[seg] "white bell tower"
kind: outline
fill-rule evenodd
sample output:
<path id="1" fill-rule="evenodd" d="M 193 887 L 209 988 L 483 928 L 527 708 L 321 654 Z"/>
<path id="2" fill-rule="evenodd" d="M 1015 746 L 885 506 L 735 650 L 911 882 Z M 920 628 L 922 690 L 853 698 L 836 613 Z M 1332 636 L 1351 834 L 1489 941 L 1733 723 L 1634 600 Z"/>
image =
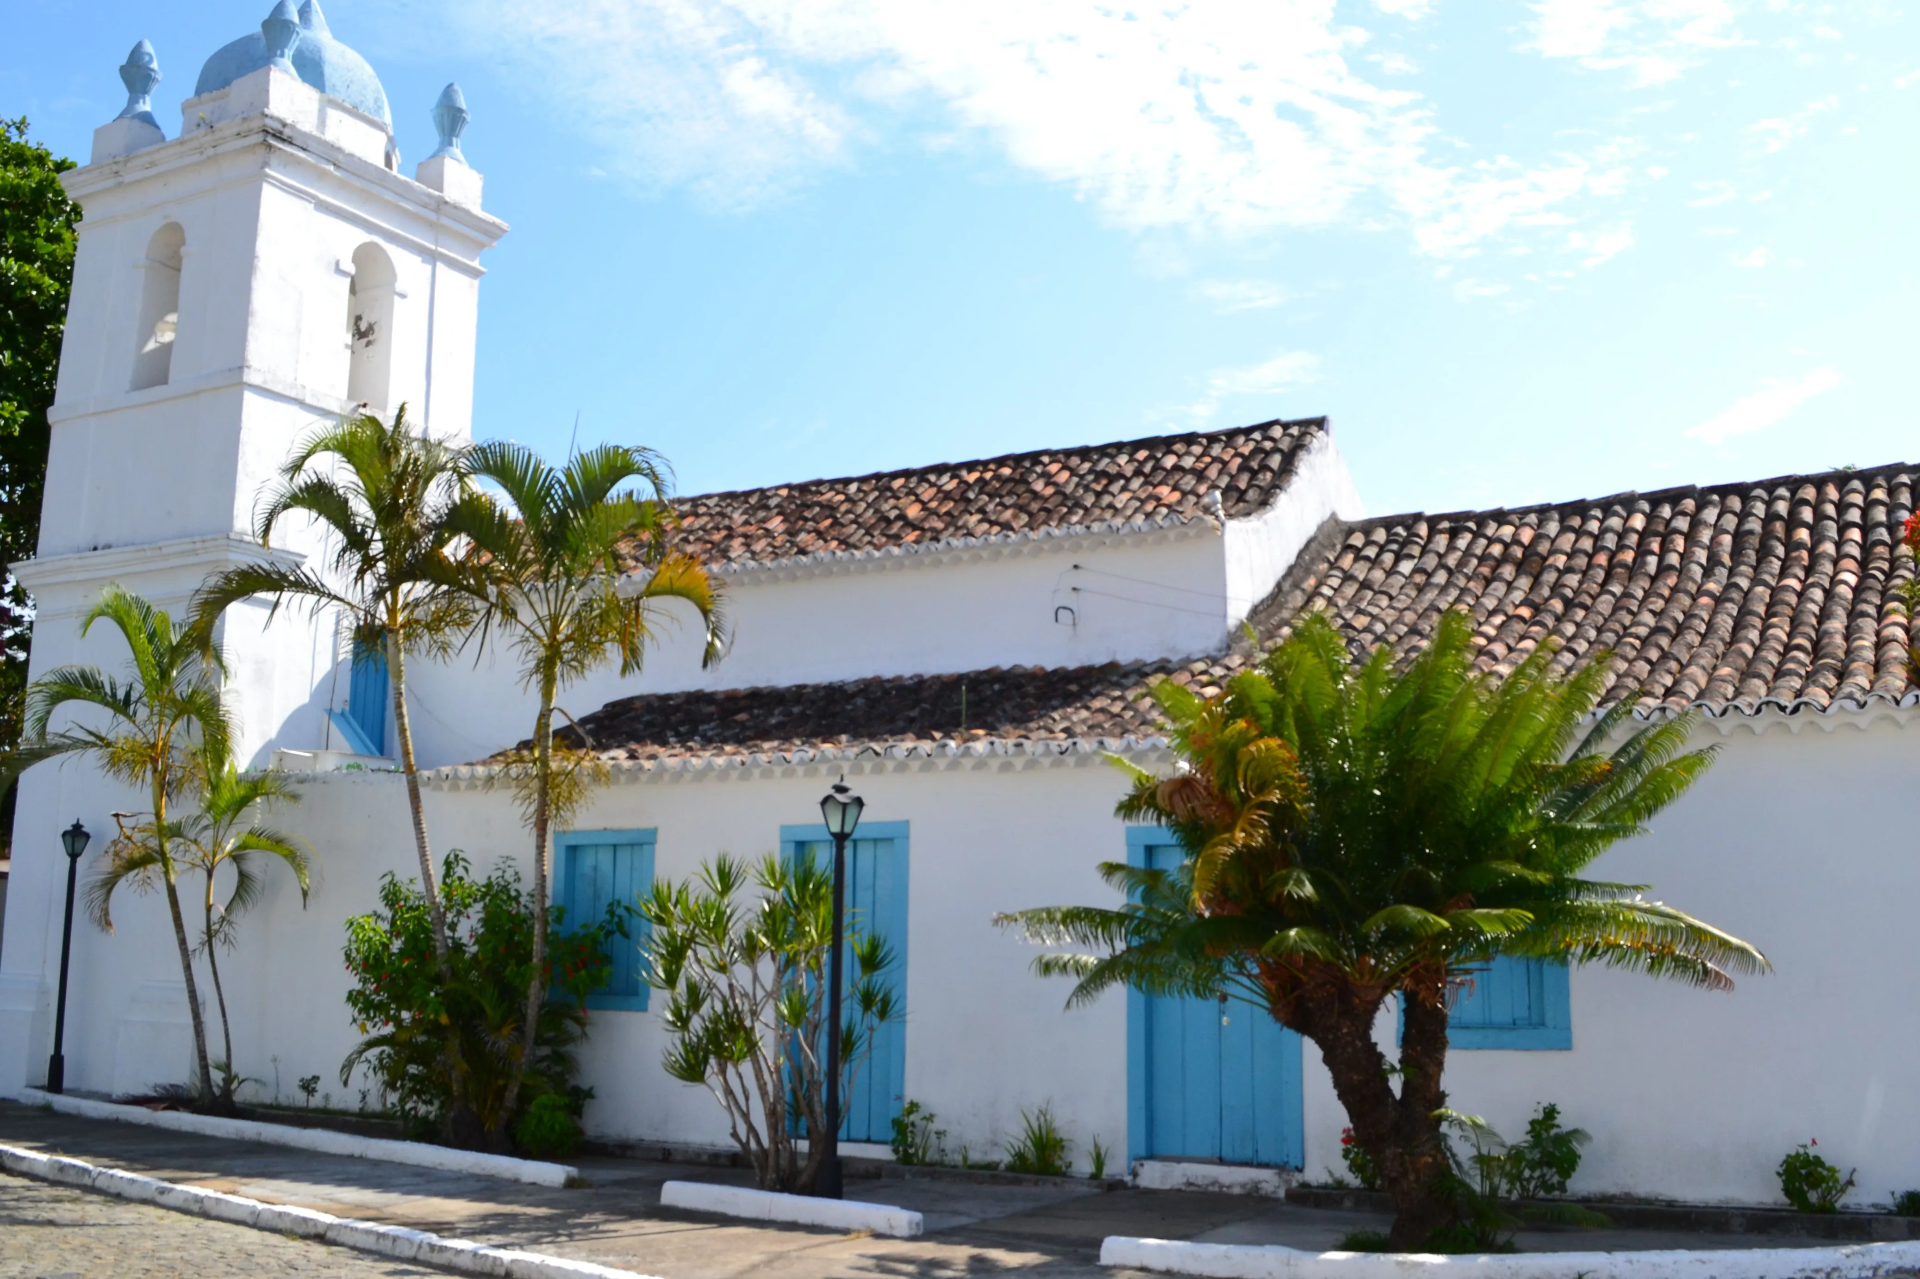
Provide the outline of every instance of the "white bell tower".
<path id="1" fill-rule="evenodd" d="M 91 163 L 64 176 L 69 195 L 84 208 L 60 370 L 38 556 L 17 569 L 38 602 L 34 668 L 67 659 L 72 621 L 110 580 L 175 609 L 209 573 L 261 553 L 252 534 L 256 501 L 297 440 L 359 404 L 384 417 L 405 404 L 410 421 L 439 437 L 469 434 L 480 256 L 507 228 L 479 208 L 481 182 L 458 151 L 466 113 L 453 86 L 434 111 L 444 144 L 410 179 L 399 174 L 384 93 L 363 60 L 332 37 L 314 0 L 296 15 L 284 1 L 261 30 L 216 52 L 184 106 L 181 136 L 165 141 L 145 105 L 158 69 L 144 41 L 121 70 L 132 98 L 121 118 L 97 131 Z M 269 746 L 322 746 L 327 706 L 315 689 L 333 676 L 333 628 L 308 636 L 286 614 L 255 638 L 238 608 L 226 625 L 244 760 L 262 764 Z M 289 553 L 321 551 L 293 537 L 283 544 Z"/>
<path id="2" fill-rule="evenodd" d="M 12 567 L 37 601 L 31 675 L 78 660 L 120 673 L 125 646 L 104 627 L 82 642 L 78 619 L 115 581 L 181 618 L 194 591 L 210 574 L 266 555 L 253 535 L 256 502 L 298 440 L 361 404 L 384 418 L 405 404 L 409 422 L 440 437 L 470 434 L 480 256 L 507 228 L 480 209 L 481 177 L 465 164 L 458 142 L 468 114 L 452 85 L 433 110 L 442 146 L 408 178 L 401 173 L 385 93 L 367 62 L 332 36 L 315 0 L 296 11 L 282 0 L 259 29 L 213 53 L 183 109 L 180 136 L 167 140 L 147 102 L 160 73 L 152 47 L 142 40 L 120 71 L 130 99 L 120 117 L 96 131 L 91 162 L 62 176 L 68 195 L 84 209 L 58 380 L 38 555 Z M 0 977 L 0 1085 L 38 1080 L 47 1055 L 47 974 L 56 969 L 64 859 L 42 834 L 80 815 L 102 840 L 111 809 L 143 807 L 86 765 L 44 765 L 23 776 Z M 333 621 L 284 611 L 269 628 L 264 604 L 230 609 L 223 634 L 242 765 L 265 766 L 272 749 L 339 746 L 328 711 L 346 705 L 349 655 Z M 73 1086 L 116 1090 L 126 1083 L 102 1063 L 148 1052 L 132 1043 L 95 1046 L 95 1074 Z M 288 530 L 271 555 L 324 562 L 318 533 Z"/>

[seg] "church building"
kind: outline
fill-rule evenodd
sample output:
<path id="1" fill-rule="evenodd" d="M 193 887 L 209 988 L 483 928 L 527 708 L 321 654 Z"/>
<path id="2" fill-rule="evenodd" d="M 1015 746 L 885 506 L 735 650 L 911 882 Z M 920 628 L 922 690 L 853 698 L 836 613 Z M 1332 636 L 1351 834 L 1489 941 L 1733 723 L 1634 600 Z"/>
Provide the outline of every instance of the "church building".
<path id="1" fill-rule="evenodd" d="M 1613 691 L 1648 719 L 1690 711 L 1720 759 L 1693 791 L 1594 867 L 1755 942 L 1776 968 L 1724 995 L 1607 971 L 1503 960 L 1454 1009 L 1449 1103 L 1517 1136 L 1538 1102 L 1594 1135 L 1573 1190 L 1754 1204 L 1776 1200 L 1779 1158 L 1811 1137 L 1857 1175 L 1863 1204 L 1920 1184 L 1920 1021 L 1904 970 L 1920 876 L 1907 804 L 1920 764 L 1902 538 L 1920 467 L 1896 466 L 1693 486 L 1512 509 L 1367 516 L 1326 419 L 1313 417 L 681 498 L 682 541 L 722 582 L 735 638 L 721 662 L 702 669 L 698 626 L 666 626 L 641 675 L 602 674 L 563 697 L 612 775 L 555 840 L 555 894 L 575 918 L 661 879 L 682 881 L 716 853 L 800 852 L 824 838 L 817 801 L 842 776 L 867 802 L 852 849 L 852 903 L 891 942 L 904 1017 L 886 1027 L 849 1103 L 848 1152 L 885 1154 L 891 1119 L 914 1100 L 981 1158 L 1047 1103 L 1084 1154 L 1093 1140 L 1133 1161 L 1297 1171 L 1316 1180 L 1339 1168 L 1343 1114 L 1315 1050 L 1247 1008 L 1115 994 L 1068 1012 L 1065 985 L 1032 975 L 1033 949 L 992 922 L 1002 910 L 1109 899 L 1097 863 L 1177 858 L 1169 836 L 1113 816 L 1127 781 L 1108 756 L 1159 769 L 1173 761 L 1145 688 L 1159 678 L 1211 689 L 1311 610 L 1324 610 L 1358 647 L 1421 642 L 1450 608 L 1471 612 L 1485 669 L 1503 671 L 1551 639 L 1563 667 L 1611 650 Z M 317 1 L 280 4 L 260 28 L 211 54 L 170 138 L 147 105 L 159 65 L 144 40 L 121 69 L 131 100 L 63 183 L 83 211 L 37 556 L 12 568 L 36 598 L 33 675 L 68 662 L 123 665 L 119 637 L 77 623 L 110 582 L 179 613 L 207 575 L 254 559 L 321 560 L 318 535 L 263 549 L 251 534 L 256 498 L 298 440 L 361 403 L 443 437 L 469 437 L 482 255 L 506 233 L 461 152 L 465 105 L 452 85 L 432 109 L 441 145 L 407 174 L 393 140 L 390 105 L 371 66 L 331 34 Z M 237 1070 L 269 1093 L 311 1073 L 331 1083 L 358 1036 L 344 1003 L 343 920 L 373 908 L 380 875 L 414 873 L 414 851 L 382 677 L 356 664 L 338 621 L 246 603 L 228 612 L 224 637 L 245 762 L 295 772 L 304 798 L 276 819 L 313 848 L 312 901 L 277 879 L 245 922 L 229 987 Z M 0 1093 L 43 1083 L 51 1036 L 66 866 L 56 834 L 76 817 L 98 833 L 141 801 L 80 763 L 38 766 L 22 778 L 0 962 Z M 66 1032 L 67 1088 L 117 1096 L 188 1077 L 188 1012 L 165 910 L 129 901 L 113 934 L 76 929 Z M 487 760 L 530 734 L 533 706 L 512 670 L 485 657 L 409 667 L 410 706 L 435 851 L 530 868 L 529 835 Z M 594 1003 L 581 1059 L 590 1138 L 656 1148 L 726 1147 L 724 1113 L 704 1090 L 668 1078 L 659 1014 L 628 963 Z"/>

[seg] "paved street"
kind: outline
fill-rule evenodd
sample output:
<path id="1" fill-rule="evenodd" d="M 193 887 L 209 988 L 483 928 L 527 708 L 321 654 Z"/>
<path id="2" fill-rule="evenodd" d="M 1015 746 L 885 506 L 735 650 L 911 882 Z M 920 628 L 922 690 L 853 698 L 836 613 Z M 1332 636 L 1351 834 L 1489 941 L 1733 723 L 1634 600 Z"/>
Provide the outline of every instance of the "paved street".
<path id="1" fill-rule="evenodd" d="M 204 1279 L 257 1279 L 261 1276 L 288 1275 L 311 1279 L 381 1279 L 449 1273 L 253 1229 L 210 1221 L 71 1188 L 0 1174 L 0 1279 L 142 1279 L 146 1277 L 194 1275 Z"/>
<path id="2" fill-rule="evenodd" d="M 1125 1279 L 1097 1265 L 1100 1242 L 1108 1234 L 1329 1249 L 1349 1231 L 1385 1228 L 1386 1218 L 1357 1212 L 1312 1209 L 1253 1197 L 1127 1189 L 1104 1191 L 1085 1180 L 1003 1185 L 951 1179 L 849 1181 L 848 1196 L 920 1210 L 929 1232 L 917 1240 L 886 1239 L 826 1230 L 753 1224 L 661 1208 L 659 1187 L 668 1179 L 746 1183 L 743 1170 L 602 1157 L 577 1160 L 590 1185 L 565 1190 L 60 1115 L 0 1102 L 0 1142 L 247 1197 L 591 1261 L 673 1279 L 838 1279 L 842 1276 L 944 1279 L 1019 1271 L 1024 1279 Z M 437 1272 L 0 1175 L 0 1279 L 18 1275 L 205 1275 L 246 1274 L 393 1275 Z M 1525 1251 L 1819 1246 L 1815 1238 L 1615 1229 L 1528 1231 L 1516 1241 Z M 217 1262 L 201 1265 L 203 1246 Z"/>

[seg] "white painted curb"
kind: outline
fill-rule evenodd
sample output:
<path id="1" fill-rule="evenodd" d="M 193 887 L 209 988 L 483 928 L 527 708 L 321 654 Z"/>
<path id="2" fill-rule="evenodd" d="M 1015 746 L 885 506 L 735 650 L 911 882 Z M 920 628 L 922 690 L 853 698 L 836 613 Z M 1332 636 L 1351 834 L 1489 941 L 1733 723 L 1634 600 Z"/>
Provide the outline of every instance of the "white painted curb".
<path id="1" fill-rule="evenodd" d="M 432 1264 L 473 1274 L 518 1279 L 652 1279 L 636 1272 L 520 1250 L 495 1248 L 406 1228 L 341 1218 L 305 1208 L 273 1204 L 168 1182 L 71 1159 L 0 1145 L 0 1168 L 14 1174 L 70 1186 L 242 1226 L 297 1236 L 401 1260 Z"/>
<path id="2" fill-rule="evenodd" d="M 48 1106 L 56 1112 L 84 1118 L 132 1123 L 198 1135 L 252 1141 L 326 1153 L 558 1187 L 579 1174 L 577 1167 L 441 1147 L 422 1143 L 365 1137 L 323 1129 L 307 1129 L 262 1122 L 170 1111 L 153 1111 L 137 1106 L 115 1104 L 24 1088 L 13 1093 L 11 1099 L 27 1105 Z"/>
<path id="3" fill-rule="evenodd" d="M 667 1207 L 745 1218 L 849 1230 L 867 1230 L 877 1235 L 905 1238 L 918 1237 L 924 1232 L 923 1214 L 894 1206 L 855 1201 L 827 1199 L 709 1183 L 668 1181 L 662 1188 L 661 1205 Z"/>
<path id="4" fill-rule="evenodd" d="M 1291 1171 L 1277 1168 L 1210 1164 L 1143 1158 L 1133 1169 L 1132 1183 L 1138 1188 L 1156 1190 L 1205 1191 L 1282 1198 L 1298 1176 Z"/>
<path id="5" fill-rule="evenodd" d="M 1100 1265 L 1221 1279 L 1868 1279 L 1920 1270 L 1920 1240 L 1840 1247 L 1733 1250 L 1683 1250 L 1442 1256 L 1424 1254 L 1316 1253 L 1276 1246 L 1229 1245 L 1111 1236 L 1102 1243 Z"/>

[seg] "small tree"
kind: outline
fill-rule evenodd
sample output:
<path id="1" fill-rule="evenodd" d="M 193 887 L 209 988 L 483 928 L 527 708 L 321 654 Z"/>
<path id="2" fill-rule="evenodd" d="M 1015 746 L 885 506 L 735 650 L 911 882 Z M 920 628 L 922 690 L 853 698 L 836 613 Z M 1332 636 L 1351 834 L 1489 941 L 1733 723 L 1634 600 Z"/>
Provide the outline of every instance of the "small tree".
<path id="1" fill-rule="evenodd" d="M 238 919 L 264 892 L 263 870 L 277 859 L 294 876 L 305 908 L 310 892 L 309 858 L 292 836 L 253 820 L 260 809 L 298 802 L 298 793 L 283 774 L 271 770 L 244 774 L 224 754 L 202 751 L 201 772 L 204 779 L 198 812 L 176 823 L 177 861 L 203 877 L 201 942 L 195 953 L 205 953 L 222 1027 L 223 1047 L 221 1094 L 223 1104 L 231 1107 L 240 1077 L 234 1059 L 229 1013 L 218 965 L 218 951 L 236 946 Z M 224 871 L 231 884 L 222 897 L 219 886 Z"/>
<path id="2" fill-rule="evenodd" d="M 447 526 L 470 539 L 463 582 L 481 609 L 483 635 L 496 627 L 507 636 L 520 658 L 523 683 L 537 695 L 532 739 L 505 767 L 520 796 L 534 844 L 532 973 L 520 1026 L 523 1058 L 530 1059 L 546 991 L 547 904 L 551 872 L 551 833 L 557 812 L 579 803 L 596 770 L 589 756 L 554 749 L 554 721 L 559 691 L 596 670 L 616 663 L 622 675 L 637 673 L 656 630 L 660 601 L 676 598 L 692 606 L 705 629 L 704 661 L 717 661 L 724 641 L 717 588 L 698 561 L 671 550 L 667 473 L 661 459 L 647 450 L 607 445 L 577 455 L 558 471 L 522 445 L 495 442 L 476 447 L 467 462 L 471 475 L 497 487 L 506 504 L 483 492 L 467 497 L 450 513 Z"/>
<path id="3" fill-rule="evenodd" d="M 1206 698 L 1170 681 L 1154 685 L 1181 766 L 1165 778 L 1137 770 L 1119 815 L 1166 825 L 1189 855 L 1173 872 L 1104 864 L 1102 874 L 1128 897 L 1121 907 L 1053 907 L 1001 917 L 1036 940 L 1094 951 L 1041 956 L 1036 970 L 1078 979 L 1070 1004 L 1086 1003 L 1114 985 L 1177 996 L 1242 998 L 1318 1045 L 1357 1138 L 1395 1204 L 1394 1247 L 1421 1248 L 1458 1221 L 1448 1146 L 1443 1132 L 1449 993 L 1498 955 L 1625 968 L 1721 991 L 1733 986 L 1729 971 L 1765 972 L 1768 962 L 1756 948 L 1671 907 L 1641 898 L 1643 887 L 1584 880 L 1579 873 L 1611 844 L 1635 834 L 1708 767 L 1713 752 L 1684 750 L 1692 725 L 1686 716 L 1627 732 L 1628 701 L 1590 720 L 1606 688 L 1606 661 L 1594 660 L 1565 680 L 1550 673 L 1554 649 L 1544 645 L 1503 679 L 1475 671 L 1472 621 L 1450 612 L 1425 650 L 1398 667 L 1388 646 L 1355 663 L 1338 631 L 1320 614 L 1308 618 L 1260 664 Z M 1398 1063 L 1388 1061 L 1373 1033 L 1388 998 L 1403 1014 Z"/>
<path id="4" fill-rule="evenodd" d="M 151 805 L 147 846 L 136 835 L 118 837 L 109 848 L 106 874 L 114 877 L 116 859 L 147 859 L 146 871 L 134 876 L 149 884 L 156 877 L 164 892 L 176 940 L 192 1028 L 201 1105 L 217 1108 L 222 1102 L 213 1085 L 204 1022 L 192 958 L 193 950 L 176 885 L 183 866 L 176 857 L 172 802 L 198 785 L 200 752 L 228 753 L 232 727 L 220 695 L 218 658 L 206 656 L 199 638 L 138 596 L 111 584 L 81 623 L 83 638 L 97 621 L 105 620 L 118 630 L 130 651 L 130 678 L 125 683 L 92 666 L 72 665 L 53 669 L 27 689 L 25 741 L 5 761 L 9 776 L 43 760 L 76 755 L 92 758 L 107 776 L 147 790 Z M 90 709 L 105 718 L 104 726 L 77 719 L 56 730 L 51 721 L 60 710 L 85 712 Z M 102 898 L 101 923 L 111 929 Z"/>
<path id="5" fill-rule="evenodd" d="M 751 868 L 722 854 L 680 886 L 658 881 L 639 909 L 654 931 L 647 949 L 647 982 L 669 998 L 663 1021 L 673 1038 L 663 1057 L 666 1070 L 675 1080 L 706 1085 L 728 1115 L 731 1136 L 751 1164 L 760 1187 L 805 1193 L 814 1188 L 823 1146 L 813 1141 L 803 1161 L 796 1146 L 800 1135 L 825 1132 L 826 976 L 832 949 L 832 876 L 814 862 L 765 858 Z M 900 1012 L 884 977 L 894 958 L 883 938 L 859 928 L 857 915 L 847 927 L 855 974 L 842 1018 L 842 1096 L 850 1095 L 857 1073 L 871 1053 L 876 1030 Z"/>
<path id="6" fill-rule="evenodd" d="M 444 964 L 450 952 L 445 910 L 437 885 L 414 750 L 407 694 L 407 657 L 450 657 L 474 618 L 470 599 L 449 585 L 458 574 L 449 548 L 457 536 L 445 523 L 450 510 L 470 489 L 462 467 L 465 446 L 415 434 L 401 405 L 389 425 L 372 414 L 358 414 L 316 431 L 294 451 L 256 513 L 256 535 L 267 546 L 287 521 L 312 520 L 326 530 L 331 551 L 324 566 L 250 563 L 209 578 L 195 598 L 195 623 L 207 637 L 228 606 L 259 595 L 272 600 L 270 619 L 283 607 L 304 606 L 311 616 L 339 615 L 351 623 L 354 654 L 380 653 L 388 669 L 396 738 L 407 791 L 422 896 L 435 955 Z M 463 1146 L 477 1144 L 484 1134 L 471 1114 L 458 1106 L 445 1114 L 448 1138 Z M 457 1079 L 467 1064 L 456 1056 L 444 1066 Z M 452 1095 L 463 1099 L 469 1091 L 456 1083 Z"/>
<path id="7" fill-rule="evenodd" d="M 0 119 L 0 566 L 32 557 L 37 543 L 50 433 L 46 413 L 53 401 L 75 252 L 79 208 L 67 198 L 58 177 L 75 163 L 29 140 L 27 119 Z M 0 750 L 10 750 L 21 739 L 33 607 L 23 587 L 8 574 L 0 585 Z M 11 784 L 0 804 L 0 848 L 11 838 Z"/>

